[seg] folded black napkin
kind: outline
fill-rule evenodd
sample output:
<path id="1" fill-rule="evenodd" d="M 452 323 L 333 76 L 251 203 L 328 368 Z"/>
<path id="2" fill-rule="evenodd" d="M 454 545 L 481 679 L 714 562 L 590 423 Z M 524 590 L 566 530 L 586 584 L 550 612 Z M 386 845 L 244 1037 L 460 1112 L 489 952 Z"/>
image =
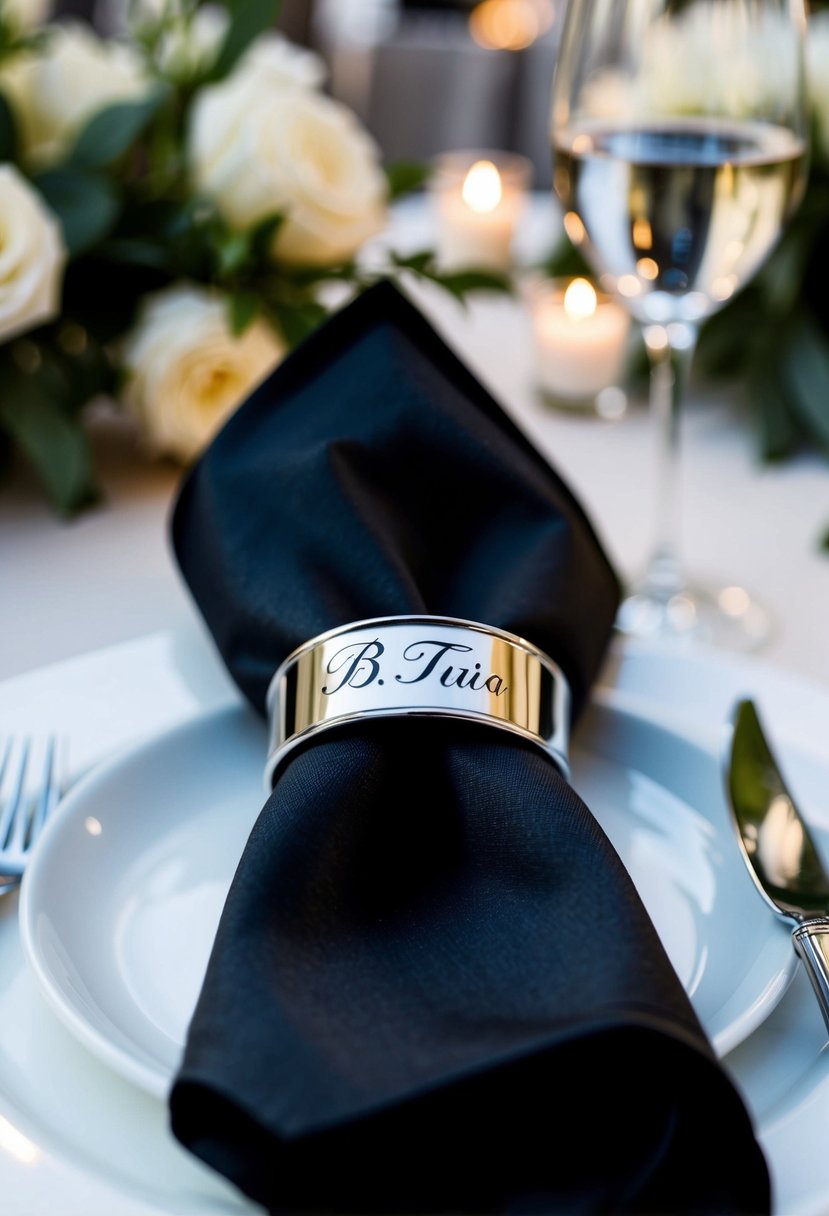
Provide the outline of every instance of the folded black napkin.
<path id="1" fill-rule="evenodd" d="M 443 719 L 391 718 L 328 730 L 290 755 L 256 824 L 232 884 L 170 1102 L 173 1132 L 186 1146 L 273 1212 L 766 1212 L 769 1206 L 768 1172 L 741 1098 L 718 1063 L 622 864 L 588 810 L 542 750 L 493 726 Z M 337 315 L 294 353 L 235 415 L 187 477 L 173 515 L 174 546 L 181 569 L 231 674 L 260 712 L 275 668 L 297 645 L 333 627 L 372 616 L 427 613 L 474 620 L 524 636 L 564 668 L 579 712 L 604 654 L 618 601 L 618 582 L 580 505 L 559 477 L 401 293 L 382 283 Z"/>

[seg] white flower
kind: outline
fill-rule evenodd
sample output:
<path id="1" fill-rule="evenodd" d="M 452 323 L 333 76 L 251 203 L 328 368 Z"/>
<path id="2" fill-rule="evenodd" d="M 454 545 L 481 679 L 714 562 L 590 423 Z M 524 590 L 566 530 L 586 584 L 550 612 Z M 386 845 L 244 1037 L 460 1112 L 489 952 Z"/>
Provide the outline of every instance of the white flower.
<path id="1" fill-rule="evenodd" d="M 324 66 L 315 54 L 299 49 L 279 35 L 262 35 L 251 47 L 231 74 L 221 84 L 201 90 L 194 107 L 189 137 L 191 159 L 200 178 L 208 178 L 214 162 L 225 157 L 239 137 L 239 130 L 261 98 L 283 88 L 316 88 L 324 78 Z"/>
<path id="2" fill-rule="evenodd" d="M 53 319 L 59 313 L 62 279 L 66 253 L 59 224 L 38 195 L 13 166 L 3 164 L 0 168 L 0 341 Z"/>
<path id="3" fill-rule="evenodd" d="M 621 70 L 598 71 L 587 83 L 583 96 L 584 117 L 595 119 L 640 120 L 647 117 L 707 115 L 737 119 L 755 116 L 759 102 L 768 110 L 777 104 L 782 118 L 795 110 L 801 80 L 797 27 L 778 12 L 769 12 L 758 24 L 748 26 L 743 9 L 718 2 L 692 5 L 681 16 L 655 23 L 647 29 L 640 45 L 638 71 L 634 77 Z M 714 57 L 710 51 L 712 39 L 716 39 L 720 53 Z M 721 69 L 727 59 L 728 71 Z"/>
<path id="4" fill-rule="evenodd" d="M 284 356 L 284 348 L 265 321 L 254 322 L 240 338 L 234 338 L 228 328 L 226 299 L 218 293 L 181 283 L 147 298 L 135 327 L 125 340 L 121 359 L 129 377 L 124 392 L 124 402 L 138 420 L 151 449 L 187 462 L 194 458 L 247 395 Z"/>
<path id="5" fill-rule="evenodd" d="M 44 23 L 50 15 L 52 8 L 51 0 L 0 0 L 0 12 L 16 30 L 27 30 L 40 25 Z"/>
<path id="6" fill-rule="evenodd" d="M 691 6 L 680 19 L 656 24 L 648 30 L 644 48 L 642 79 L 645 99 L 655 110 L 673 114 L 712 114 L 732 118 L 755 117 L 758 102 L 777 103 L 783 116 L 795 107 L 801 80 L 797 26 L 780 12 L 768 10 L 756 24 L 748 24 L 743 8 L 716 2 Z M 716 38 L 718 55 L 711 55 L 711 41 Z M 728 71 L 721 69 L 727 60 Z"/>
<path id="7" fill-rule="evenodd" d="M 304 88 L 262 87 L 240 107 L 238 85 L 234 80 L 206 91 L 195 106 L 189 144 L 190 161 L 197 187 L 214 200 L 223 216 L 234 226 L 243 229 L 279 209 L 287 216 L 277 234 L 274 252 L 282 261 L 328 265 L 351 257 L 366 240 L 383 228 L 386 218 L 386 182 L 380 166 L 379 149 L 348 108 L 325 96 Z"/>
<path id="8" fill-rule="evenodd" d="M 268 86 L 283 84 L 312 89 L 318 88 L 325 82 L 326 70 L 323 60 L 315 53 L 297 46 L 279 34 L 267 33 L 256 39 L 241 60 L 234 75 Z"/>
<path id="9" fill-rule="evenodd" d="M 69 149 L 80 130 L 96 112 L 114 103 L 136 99 L 146 94 L 150 86 L 140 57 L 134 49 L 118 42 L 101 39 L 81 23 L 53 26 L 43 49 L 13 58 L 0 72 L 0 86 L 9 96 L 19 120 L 25 158 L 38 167 L 54 163 Z"/>
<path id="10" fill-rule="evenodd" d="M 815 111 L 824 156 L 829 158 L 829 11 L 824 10 L 814 13 L 809 20 L 806 44 L 807 56 L 807 72 L 810 97 Z"/>
<path id="11" fill-rule="evenodd" d="M 230 22 L 228 10 L 214 5 L 205 5 L 196 10 L 191 19 L 183 20 L 172 24 L 160 41 L 155 57 L 159 69 L 166 75 L 175 80 L 189 80 L 213 62 L 226 35 Z"/>

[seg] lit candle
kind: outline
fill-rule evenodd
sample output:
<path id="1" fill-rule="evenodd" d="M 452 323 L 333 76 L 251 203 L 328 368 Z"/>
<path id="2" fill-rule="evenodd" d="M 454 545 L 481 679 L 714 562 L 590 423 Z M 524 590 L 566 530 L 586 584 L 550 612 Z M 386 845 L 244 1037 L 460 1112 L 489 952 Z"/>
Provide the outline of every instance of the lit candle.
<path id="1" fill-rule="evenodd" d="M 617 416 L 625 411 L 626 397 L 618 385 L 624 369 L 630 323 L 627 311 L 607 296 L 599 295 L 591 282 L 583 277 L 566 282 L 556 281 L 530 283 L 526 293 L 532 315 L 538 383 L 543 395 L 553 403 L 569 408 L 592 409 L 607 416 Z"/>
<path id="2" fill-rule="evenodd" d="M 441 267 L 448 270 L 475 267 L 502 271 L 510 268 L 511 248 L 518 220 L 524 208 L 531 169 L 530 161 L 513 153 L 445 153 L 436 158 L 430 185 L 436 213 L 437 231 L 436 251 Z"/>

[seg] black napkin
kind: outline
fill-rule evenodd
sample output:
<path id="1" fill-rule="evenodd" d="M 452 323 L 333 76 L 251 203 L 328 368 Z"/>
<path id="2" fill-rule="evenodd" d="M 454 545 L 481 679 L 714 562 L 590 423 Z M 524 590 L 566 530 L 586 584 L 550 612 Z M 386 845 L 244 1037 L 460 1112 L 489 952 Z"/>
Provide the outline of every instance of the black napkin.
<path id="1" fill-rule="evenodd" d="M 766 1212 L 769 1205 L 768 1171 L 740 1097 L 716 1059 L 625 870 L 593 817 L 547 757 L 525 741 L 489 726 L 448 720 L 385 719 L 330 731 L 291 753 L 258 820 L 232 884 L 170 1102 L 173 1131 L 186 1146 L 273 1212 Z M 475 620 L 525 636 L 564 668 L 579 712 L 603 657 L 618 601 L 618 582 L 580 505 L 569 489 L 401 293 L 382 283 L 337 315 L 296 351 L 234 416 L 189 475 L 174 511 L 173 532 L 177 560 L 231 673 L 258 711 L 275 668 L 293 648 L 328 628 L 375 615 L 429 613 Z"/>

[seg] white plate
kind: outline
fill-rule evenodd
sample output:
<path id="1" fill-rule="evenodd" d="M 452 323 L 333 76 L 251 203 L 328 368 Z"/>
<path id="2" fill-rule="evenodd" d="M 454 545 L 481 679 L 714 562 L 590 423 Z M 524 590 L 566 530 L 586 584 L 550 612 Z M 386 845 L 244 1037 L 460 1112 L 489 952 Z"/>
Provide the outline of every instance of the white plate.
<path id="1" fill-rule="evenodd" d="M 178 1063 L 226 893 L 252 823 L 261 808 L 264 729 L 246 710 L 236 707 L 206 714 L 143 745 L 95 771 L 70 794 L 43 837 L 24 881 L 19 918 L 26 955 L 53 1008 L 80 1040 L 115 1070 L 156 1096 L 164 1096 Z M 610 702 L 593 708 L 580 726 L 573 753 L 573 782 L 612 839 L 638 887 L 676 969 L 716 1050 L 722 1055 L 751 1032 L 780 999 L 793 974 L 794 958 L 788 934 L 755 895 L 727 822 L 716 756 L 703 746 Z"/>

